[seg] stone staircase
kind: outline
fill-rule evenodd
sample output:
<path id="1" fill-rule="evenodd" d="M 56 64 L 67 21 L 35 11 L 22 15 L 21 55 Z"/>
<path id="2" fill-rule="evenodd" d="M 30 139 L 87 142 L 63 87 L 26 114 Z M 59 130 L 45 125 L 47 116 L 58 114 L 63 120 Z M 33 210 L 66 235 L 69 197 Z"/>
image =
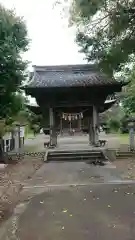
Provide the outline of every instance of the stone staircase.
<path id="1" fill-rule="evenodd" d="M 124 152 L 120 151 L 117 151 L 116 154 L 116 159 L 124 159 L 128 158 L 126 159 L 131 158 L 135 158 L 135 152 L 129 151 L 124 151 L 126 152 L 122 151 Z"/>
<path id="2" fill-rule="evenodd" d="M 104 153 L 106 157 L 107 157 L 110 162 L 113 162 L 117 160 L 131 159 L 135 159 L 135 151 L 131 151 L 127 149 L 126 150 L 124 149 L 125 150 L 121 149 L 106 149 L 106 151 Z"/>
<path id="3" fill-rule="evenodd" d="M 60 150 L 62 151 L 48 151 L 47 155 L 46 156 L 46 161 L 48 162 L 52 161 L 53 162 L 64 162 L 68 161 L 72 162 L 76 162 L 78 161 L 91 163 L 96 162 L 102 162 L 107 161 L 106 156 L 105 158 L 104 154 L 102 150 L 74 150 L 64 151 Z"/>

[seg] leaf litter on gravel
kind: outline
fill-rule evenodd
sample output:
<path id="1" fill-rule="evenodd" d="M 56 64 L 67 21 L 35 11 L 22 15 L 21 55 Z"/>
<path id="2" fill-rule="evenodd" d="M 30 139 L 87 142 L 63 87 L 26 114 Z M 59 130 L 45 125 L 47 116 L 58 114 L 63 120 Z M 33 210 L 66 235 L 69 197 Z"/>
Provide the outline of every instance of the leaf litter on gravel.
<path id="1" fill-rule="evenodd" d="M 69 211 L 67 209 L 62 209 L 64 210 L 61 212 L 66 213 Z"/>
<path id="2" fill-rule="evenodd" d="M 111 205 L 108 205 L 108 208 L 111 208 Z"/>

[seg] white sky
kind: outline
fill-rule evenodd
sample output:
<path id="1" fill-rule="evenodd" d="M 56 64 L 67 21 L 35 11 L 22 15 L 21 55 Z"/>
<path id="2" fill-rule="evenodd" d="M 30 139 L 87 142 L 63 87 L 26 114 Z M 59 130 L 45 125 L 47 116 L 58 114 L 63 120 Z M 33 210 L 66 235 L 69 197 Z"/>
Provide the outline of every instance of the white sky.
<path id="1" fill-rule="evenodd" d="M 74 41 L 75 33 L 74 29 L 68 29 L 67 20 L 61 19 L 60 13 L 60 9 L 52 9 L 52 2 L 55 0 L 0 0 L 3 5 L 8 8 L 15 8 L 17 14 L 24 17 L 26 21 L 27 26 L 30 39 L 31 39 L 30 50 L 26 53 L 24 57 L 31 62 L 31 65 L 35 64 L 38 65 L 44 65 L 75 64 L 84 62 L 83 55 L 79 54 L 77 45 Z"/>

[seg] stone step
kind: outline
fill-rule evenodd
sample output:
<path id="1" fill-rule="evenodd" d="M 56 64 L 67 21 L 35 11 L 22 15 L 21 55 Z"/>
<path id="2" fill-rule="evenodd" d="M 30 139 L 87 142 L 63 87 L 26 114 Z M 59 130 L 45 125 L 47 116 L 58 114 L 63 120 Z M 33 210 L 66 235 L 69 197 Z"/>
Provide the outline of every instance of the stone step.
<path id="1" fill-rule="evenodd" d="M 116 159 L 119 159 L 122 158 L 120 159 L 125 158 L 135 158 L 135 156 L 131 155 L 116 155 Z"/>
<path id="2" fill-rule="evenodd" d="M 116 152 L 116 158 L 122 158 L 135 157 L 135 152 Z"/>
<path id="3" fill-rule="evenodd" d="M 98 161 L 96 160 L 104 161 L 106 160 L 104 155 L 102 151 L 65 151 L 67 152 L 61 151 L 54 151 L 52 152 L 48 152 L 47 159 L 47 161 Z"/>
<path id="4" fill-rule="evenodd" d="M 101 152 L 91 152 L 85 151 L 87 152 L 83 151 L 80 151 L 82 152 L 76 151 L 67 152 L 61 151 L 63 152 L 52 152 L 48 153 L 52 156 L 55 155 L 59 156 L 63 155 L 64 156 L 70 155 L 74 156 L 75 155 L 80 155 L 78 156 L 83 155 L 95 155 L 93 156 L 97 155 L 100 156 L 98 155 L 103 155 L 103 153 Z"/>

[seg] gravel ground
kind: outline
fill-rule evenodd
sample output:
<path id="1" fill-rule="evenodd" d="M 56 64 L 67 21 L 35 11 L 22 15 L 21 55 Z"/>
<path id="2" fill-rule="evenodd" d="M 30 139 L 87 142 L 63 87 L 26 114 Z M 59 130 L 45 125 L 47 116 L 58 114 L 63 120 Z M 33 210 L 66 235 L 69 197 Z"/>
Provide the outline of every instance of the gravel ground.
<path id="1" fill-rule="evenodd" d="M 26 182 L 26 180 L 35 180 L 32 177 L 36 170 L 37 170 L 41 167 L 43 163 L 42 160 L 36 159 L 29 157 L 27 157 L 21 162 L 15 165 L 10 165 L 3 169 L 0 169 L 0 222 L 8 218 L 8 217 L 12 212 L 15 205 L 17 203 L 19 194 L 23 187 L 24 182 Z M 135 180 L 135 160 L 133 159 L 121 159 L 116 161 L 115 160 L 114 166 L 115 164 L 116 168 L 124 180 L 125 179 L 130 179 Z M 41 181 L 36 179 L 36 182 Z M 55 173 L 54 177 L 56 175 L 56 171 Z"/>
<path id="2" fill-rule="evenodd" d="M 5 168 L 4 169 L 0 169 L 0 222 L 8 217 L 11 213 L 13 209 L 15 203 L 17 202 L 18 196 L 23 186 L 23 181 L 27 179 L 30 179 L 35 172 L 37 170 L 38 170 L 43 163 L 41 160 L 28 157 L 15 165 L 9 165 Z"/>
<path id="3" fill-rule="evenodd" d="M 134 180 L 135 180 L 135 159 L 133 158 L 129 158 L 127 159 L 123 159 L 117 160 L 114 162 L 114 166 L 115 165 L 117 169 L 120 173 L 123 179 Z"/>
<path id="4" fill-rule="evenodd" d="M 28 182 L 34 181 L 34 173 L 41 167 L 43 163 L 42 160 L 30 157 L 27 157 L 22 161 L 15 165 L 10 165 L 8 166 L 4 169 L 0 169 L 0 223 L 11 215 L 16 204 L 20 198 L 19 194 L 23 187 L 24 181 L 25 183 L 28 179 L 30 181 Z M 131 159 L 120 159 L 122 160 L 117 160 L 114 164 L 119 172 L 123 179 L 135 179 L 135 160 Z M 30 139 L 26 141 L 26 145 L 27 147 L 31 146 L 33 152 L 33 146 L 38 145 L 42 150 L 44 140 L 45 140 L 43 136 L 40 136 L 33 139 Z M 52 176 L 52 183 L 54 179 L 55 180 L 54 182 L 60 178 L 61 178 L 61 181 L 68 180 L 66 179 L 67 173 L 66 175 L 62 169 L 61 170 L 59 175 L 59 172 L 56 167 L 55 169 L 51 168 Z M 48 176 L 44 175 L 44 171 L 43 170 L 43 175 L 39 176 L 39 179 L 35 178 L 35 184 L 40 183 L 42 177 L 41 176 L 45 176 L 45 177 L 45 181 L 46 181 L 46 177 L 50 178 L 50 171 L 51 170 L 47 171 L 47 164 L 46 167 L 46 175 L 48 172 Z M 72 164 L 72 168 L 67 170 L 69 173 L 68 177 L 71 181 L 73 176 L 76 176 L 76 171 L 74 171 L 73 166 Z M 111 146 L 115 148 L 117 144 L 118 146 L 118 139 L 116 142 L 116 138 L 111 138 L 110 136 L 109 141 L 111 141 Z M 71 137 L 70 139 L 63 138 L 62 137 L 61 142 L 63 144 L 66 142 L 70 142 L 72 143 L 77 141 L 77 139 L 73 138 L 71 142 Z M 78 139 L 78 141 L 84 141 L 88 142 L 86 137 Z M 35 152 L 38 148 L 38 152 L 40 150 L 38 146 L 37 149 L 34 148 Z M 80 181 L 82 181 L 80 178 L 79 176 Z M 41 171 L 42 173 L 42 168 Z M 39 172 L 40 174 L 40 169 Z"/>
<path id="5" fill-rule="evenodd" d="M 98 185 L 67 187 L 62 189 L 58 187 L 50 188 L 42 193 L 35 196 L 29 202 L 21 203 L 9 224 L 6 230 L 6 234 L 0 238 L 2 240 L 12 239 L 29 240 L 29 239 L 36 240 L 42 240 L 46 239 L 55 240 L 67 240 L 71 239 L 86 240 L 92 239 L 93 240 L 106 240 L 110 239 L 123 240 L 135 239 L 135 207 L 134 203 L 135 199 L 135 189 L 134 185 L 130 186 L 124 185 Z M 20 215 L 20 211 L 23 206 L 24 210 Z"/>
<path id="6" fill-rule="evenodd" d="M 25 240 L 45 240 L 67 240 L 71 239 L 86 240 L 92 239 L 97 240 L 130 240 L 135 240 L 135 184 L 127 181 L 123 184 L 116 168 L 109 164 L 101 167 L 97 166 L 92 166 L 88 164 L 80 162 L 72 162 L 54 163 L 50 162 L 43 165 L 31 178 L 24 182 L 24 185 L 19 197 L 20 201 L 14 209 L 12 216 L 2 224 L 0 231 L 0 240 L 14 239 Z M 116 183 L 118 179 L 121 183 Z"/>

